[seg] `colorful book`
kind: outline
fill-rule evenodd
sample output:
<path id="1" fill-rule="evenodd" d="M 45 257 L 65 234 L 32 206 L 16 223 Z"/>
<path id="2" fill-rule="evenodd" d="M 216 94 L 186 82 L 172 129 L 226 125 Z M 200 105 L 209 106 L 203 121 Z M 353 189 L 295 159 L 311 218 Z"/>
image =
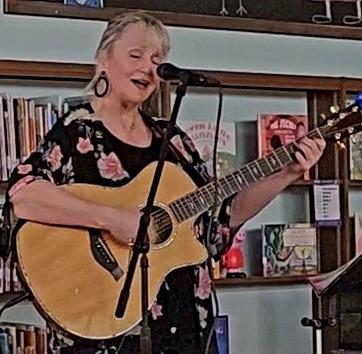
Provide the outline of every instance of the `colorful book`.
<path id="1" fill-rule="evenodd" d="M 194 143 L 203 160 L 205 161 L 210 175 L 213 175 L 212 160 L 216 126 L 216 124 L 212 122 L 202 121 L 182 121 L 179 126 L 187 133 Z M 220 125 L 218 140 L 217 159 L 217 171 L 220 177 L 226 175 L 232 172 L 236 167 L 236 140 L 235 123 L 230 123 L 222 122 Z"/>
<path id="2" fill-rule="evenodd" d="M 262 225 L 262 240 L 263 244 L 262 249 L 263 275 L 267 277 L 295 275 L 312 275 L 317 273 L 317 258 L 316 235 L 316 230 L 315 226 L 306 223 L 292 224 L 266 224 Z"/>
<path id="3" fill-rule="evenodd" d="M 308 128 L 308 118 L 306 115 L 288 114 L 260 114 L 258 117 L 258 152 L 259 158 L 271 153 L 276 149 L 284 145 L 286 145 L 307 134 Z M 304 177 L 305 181 L 309 179 L 309 175 L 307 172 Z"/>
<path id="4" fill-rule="evenodd" d="M 350 166 L 349 164 L 350 179 L 353 180 L 362 180 L 362 132 L 359 132 L 349 137 L 349 158 Z"/>

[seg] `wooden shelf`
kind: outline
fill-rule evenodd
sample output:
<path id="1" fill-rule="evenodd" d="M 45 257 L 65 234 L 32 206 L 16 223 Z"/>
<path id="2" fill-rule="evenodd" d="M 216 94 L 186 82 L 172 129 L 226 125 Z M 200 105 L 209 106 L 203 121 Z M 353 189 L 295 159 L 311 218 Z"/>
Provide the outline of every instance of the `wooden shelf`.
<path id="1" fill-rule="evenodd" d="M 224 30 L 282 34 L 323 37 L 357 39 L 362 39 L 362 29 L 358 27 L 335 25 L 327 25 L 311 23 L 295 22 L 248 18 L 214 15 L 161 11 L 151 10 L 146 6 L 144 10 L 158 18 L 166 25 Z M 54 1 L 16 0 L 8 0 L 4 2 L 4 12 L 10 14 L 30 15 L 101 20 L 105 21 L 117 14 L 131 10 L 131 8 L 122 8 L 122 2 L 118 1 L 107 1 L 106 6 L 100 9 L 70 6 L 65 5 L 61 2 Z"/>
<path id="2" fill-rule="evenodd" d="M 230 278 L 224 279 L 218 279 L 214 281 L 215 286 L 219 287 L 232 286 L 243 286 L 247 287 L 252 286 L 270 286 L 302 284 L 309 282 L 305 276 L 274 277 L 268 277 L 256 276 L 254 277 L 239 278 L 229 279 Z"/>
<path id="3" fill-rule="evenodd" d="M 16 60 L 0 60 L 0 78 L 9 79 L 20 79 L 43 80 L 68 81 L 76 81 L 85 82 L 92 78 L 94 69 L 92 64 L 61 63 L 51 62 Z"/>
<path id="4" fill-rule="evenodd" d="M 358 78 L 351 78 L 324 76 L 294 75 L 242 72 L 204 70 L 200 70 L 199 73 L 218 79 L 223 87 L 228 88 L 265 89 L 290 90 L 324 90 L 333 91 L 340 90 L 342 86 L 345 90 L 356 91 L 362 90 L 362 79 Z M 73 81 L 86 82 L 92 78 L 94 70 L 94 65 L 87 63 L 82 64 L 78 63 L 37 61 L 15 60 L 0 60 L 0 79 L 25 79 L 40 80 Z"/>
<path id="5" fill-rule="evenodd" d="M 349 186 L 350 187 L 355 188 L 362 187 L 362 180 L 351 180 L 348 182 Z"/>

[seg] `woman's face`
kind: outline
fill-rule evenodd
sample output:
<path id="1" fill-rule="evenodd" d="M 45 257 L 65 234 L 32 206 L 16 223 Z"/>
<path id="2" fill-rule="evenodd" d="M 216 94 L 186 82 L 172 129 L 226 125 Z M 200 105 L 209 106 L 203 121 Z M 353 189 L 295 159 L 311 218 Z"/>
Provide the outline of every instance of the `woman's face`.
<path id="1" fill-rule="evenodd" d="M 118 100 L 126 104 L 134 104 L 138 105 L 143 102 L 152 94 L 159 84 L 159 78 L 156 72 L 156 69 L 163 59 L 162 54 L 162 44 L 156 31 L 152 27 L 147 27 L 143 24 L 129 24 L 123 31 L 114 43 L 113 48 L 109 54 L 104 56 L 102 63 L 102 69 L 106 71 L 110 81 L 110 94 Z"/>

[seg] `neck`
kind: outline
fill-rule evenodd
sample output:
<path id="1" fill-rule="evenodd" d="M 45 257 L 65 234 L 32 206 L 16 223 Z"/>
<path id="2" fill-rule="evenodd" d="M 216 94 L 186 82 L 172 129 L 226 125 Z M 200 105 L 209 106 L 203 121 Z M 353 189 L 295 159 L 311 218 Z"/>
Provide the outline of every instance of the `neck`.
<path id="1" fill-rule="evenodd" d="M 93 109 L 97 117 L 98 117 L 105 123 L 109 125 L 116 123 L 118 127 L 120 127 L 126 132 L 131 132 L 137 125 L 139 118 L 138 105 L 133 104 L 129 104 L 118 101 L 116 101 L 106 97 L 100 98 L 94 97 L 91 102 Z"/>

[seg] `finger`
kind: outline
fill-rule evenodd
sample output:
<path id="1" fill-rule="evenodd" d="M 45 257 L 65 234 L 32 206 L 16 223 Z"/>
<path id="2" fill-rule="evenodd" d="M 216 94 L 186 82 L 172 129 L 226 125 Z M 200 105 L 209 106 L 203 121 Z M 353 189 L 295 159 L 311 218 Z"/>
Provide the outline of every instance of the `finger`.
<path id="1" fill-rule="evenodd" d="M 309 167 L 306 159 L 300 151 L 297 151 L 295 154 L 295 158 L 296 162 L 301 170 L 302 171 L 307 171 Z"/>

